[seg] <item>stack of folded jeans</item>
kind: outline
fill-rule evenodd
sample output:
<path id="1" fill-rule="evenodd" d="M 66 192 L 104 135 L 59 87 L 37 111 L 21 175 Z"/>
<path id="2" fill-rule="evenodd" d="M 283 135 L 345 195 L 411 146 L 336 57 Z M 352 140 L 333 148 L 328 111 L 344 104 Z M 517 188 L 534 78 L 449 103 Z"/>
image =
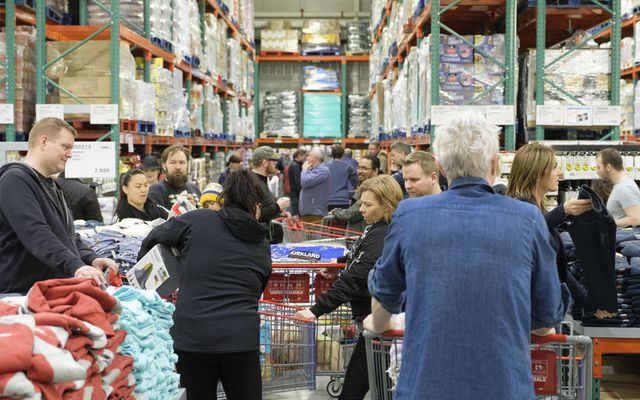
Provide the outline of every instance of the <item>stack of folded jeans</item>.
<path id="1" fill-rule="evenodd" d="M 640 314 L 633 311 L 633 303 L 636 302 L 636 309 L 640 309 L 640 258 L 635 258 L 631 261 L 638 266 L 631 266 L 625 256 L 617 253 L 616 262 L 615 275 L 618 307 L 616 316 L 610 318 L 598 319 L 593 316 L 583 319 L 583 326 L 602 327 L 632 327 L 640 324 Z M 631 243 L 634 241 L 628 241 L 623 243 Z"/>

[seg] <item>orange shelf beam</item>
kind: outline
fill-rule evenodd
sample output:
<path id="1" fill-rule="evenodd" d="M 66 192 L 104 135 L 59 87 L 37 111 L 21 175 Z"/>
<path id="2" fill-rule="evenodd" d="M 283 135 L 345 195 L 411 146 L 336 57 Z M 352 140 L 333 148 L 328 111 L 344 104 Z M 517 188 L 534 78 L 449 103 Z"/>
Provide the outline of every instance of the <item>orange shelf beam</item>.
<path id="1" fill-rule="evenodd" d="M 381 38 L 382 34 L 382 32 L 387 23 L 387 18 L 391 16 L 391 11 L 392 5 L 394 0 L 387 0 L 387 3 L 384 10 L 384 14 L 381 17 L 378 26 L 378 28 L 374 34 L 373 38 L 372 39 L 372 44 L 374 44 Z"/>
<path id="2" fill-rule="evenodd" d="M 602 378 L 602 356 L 608 354 L 640 354 L 640 339 L 622 338 L 593 338 L 593 378 L 600 379 Z"/>
<path id="3" fill-rule="evenodd" d="M 301 145 L 322 144 L 329 145 L 337 143 L 357 145 L 358 144 L 364 144 L 368 143 L 368 139 L 362 138 L 327 138 L 323 139 L 303 138 L 258 138 L 255 142 L 259 145 L 281 144 L 296 145 Z"/>
<path id="4" fill-rule="evenodd" d="M 235 148 L 251 146 L 251 145 L 222 140 L 211 140 L 200 137 L 194 137 L 188 138 L 168 136 L 148 135 L 141 135 L 136 133 L 122 132 L 120 138 L 120 144 L 128 144 L 128 135 L 132 135 L 132 143 L 135 145 L 166 145 L 179 144 L 191 146 L 220 147 L 231 147 Z M 95 141 L 109 131 L 105 130 L 103 131 L 95 130 L 80 130 L 78 133 L 79 140 Z"/>
<path id="5" fill-rule="evenodd" d="M 369 62 L 369 55 L 353 55 L 331 56 L 315 56 L 293 55 L 260 55 L 256 56 L 256 63 L 263 62 Z"/>

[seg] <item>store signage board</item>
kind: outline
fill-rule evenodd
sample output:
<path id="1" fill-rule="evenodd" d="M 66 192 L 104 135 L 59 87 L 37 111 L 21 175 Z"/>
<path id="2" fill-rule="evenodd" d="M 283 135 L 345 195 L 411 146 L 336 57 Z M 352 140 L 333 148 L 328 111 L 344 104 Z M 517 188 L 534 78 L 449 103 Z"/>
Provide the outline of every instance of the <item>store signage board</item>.
<path id="1" fill-rule="evenodd" d="M 52 117 L 60 119 L 64 119 L 64 105 L 60 104 L 36 104 L 36 121 L 45 118 Z"/>
<path id="2" fill-rule="evenodd" d="M 93 104 L 90 108 L 90 124 L 119 124 L 118 108 L 118 104 Z"/>
<path id="3" fill-rule="evenodd" d="M 593 110 L 591 106 L 565 106 L 565 117 L 564 126 L 593 126 Z"/>
<path id="4" fill-rule="evenodd" d="M 455 106 L 431 106 L 431 123 L 434 125 L 441 125 L 449 123 L 455 116 L 459 115 L 460 111 L 459 107 Z"/>
<path id="5" fill-rule="evenodd" d="M 565 119 L 565 111 L 564 107 L 556 105 L 539 105 L 536 109 L 536 124 L 539 125 L 560 126 L 564 125 Z"/>
<path id="6" fill-rule="evenodd" d="M 68 178 L 115 178 L 116 174 L 115 168 L 116 150 L 115 142 L 75 142 L 71 159 L 68 161 L 65 170 L 65 176 Z"/>
<path id="7" fill-rule="evenodd" d="M 495 125 L 515 125 L 515 107 L 511 105 L 488 105 L 485 109 L 485 114 L 488 122 Z"/>
<path id="8" fill-rule="evenodd" d="M 13 124 L 14 122 L 14 104 L 0 104 L 0 124 Z"/>
<path id="9" fill-rule="evenodd" d="M 593 126 L 619 126 L 621 121 L 621 106 L 593 106 Z"/>

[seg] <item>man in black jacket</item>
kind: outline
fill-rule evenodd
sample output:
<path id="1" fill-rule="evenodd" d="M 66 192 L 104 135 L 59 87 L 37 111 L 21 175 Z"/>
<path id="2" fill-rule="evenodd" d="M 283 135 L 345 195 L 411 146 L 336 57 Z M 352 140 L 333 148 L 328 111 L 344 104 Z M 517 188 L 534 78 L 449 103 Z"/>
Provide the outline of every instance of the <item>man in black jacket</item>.
<path id="1" fill-rule="evenodd" d="M 57 179 L 57 181 L 63 192 L 66 200 L 71 210 L 72 214 L 74 220 L 89 220 L 103 222 L 103 219 L 96 192 L 88 185 L 78 179 L 66 178 L 63 171 Z"/>
<path id="2" fill-rule="evenodd" d="M 99 257 L 89 248 L 81 243 L 74 229 L 72 216 L 61 189 L 51 176 L 62 171 L 72 153 L 76 131 L 64 121 L 56 118 L 44 118 L 37 122 L 29 134 L 28 152 L 24 162 L 9 163 L 0 168 L 0 255 L 0 293 L 16 293 L 25 294 L 35 282 L 52 278 L 91 277 L 100 283 L 104 282 L 103 269 L 110 268 L 117 270 L 117 265 L 111 260 Z"/>
<path id="3" fill-rule="evenodd" d="M 279 158 L 274 150 L 268 146 L 260 146 L 254 150 L 251 161 L 253 166 L 252 170 L 259 179 L 262 184 L 263 197 L 262 197 L 260 222 L 269 223 L 272 219 L 284 214 L 285 210 L 290 206 L 290 199 L 283 197 L 276 200 L 274 195 L 269 191 L 268 184 L 268 177 L 277 173 L 276 164 Z"/>
<path id="4" fill-rule="evenodd" d="M 188 182 L 188 174 L 189 162 L 191 155 L 188 149 L 181 145 L 176 144 L 166 148 L 163 152 L 161 156 L 162 167 L 165 172 L 165 179 L 150 186 L 149 188 L 148 197 L 154 205 L 159 205 L 168 210 L 172 207 L 176 200 L 178 195 L 183 192 L 187 192 L 187 197 L 192 204 L 197 207 L 200 191 L 194 183 Z"/>
<path id="5" fill-rule="evenodd" d="M 307 155 L 307 151 L 303 149 L 297 149 L 293 155 L 293 159 L 290 163 L 287 171 L 290 187 L 291 215 L 299 215 L 299 199 L 301 190 L 301 179 L 302 165 Z"/>

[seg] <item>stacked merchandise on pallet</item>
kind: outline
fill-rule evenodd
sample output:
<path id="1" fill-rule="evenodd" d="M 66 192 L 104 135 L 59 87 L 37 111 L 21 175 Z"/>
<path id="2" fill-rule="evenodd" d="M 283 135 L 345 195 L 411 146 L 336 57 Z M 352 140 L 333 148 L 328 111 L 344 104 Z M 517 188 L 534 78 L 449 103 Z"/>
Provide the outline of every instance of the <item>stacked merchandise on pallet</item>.
<path id="1" fill-rule="evenodd" d="M 119 11 L 122 22 L 126 25 L 141 31 L 144 26 L 144 0 L 119 0 Z M 95 0 L 91 1 L 87 1 L 87 23 L 90 25 L 107 25 L 111 20 L 111 2 L 107 0 Z"/>
<path id="2" fill-rule="evenodd" d="M 184 78 L 182 70 L 175 69 L 177 70 L 172 71 L 173 91 L 174 94 L 173 99 L 173 109 L 175 113 L 175 118 L 173 127 L 174 131 L 173 132 L 176 137 L 192 137 L 191 128 L 190 113 L 187 106 L 187 96 L 190 95 L 182 90 L 182 83 L 184 82 Z"/>
<path id="3" fill-rule="evenodd" d="M 409 81 L 408 72 L 409 68 L 404 68 L 399 71 L 399 76 L 392 88 L 391 103 L 391 113 L 389 114 L 392 118 L 391 129 L 402 137 L 404 137 L 408 134 L 409 126 L 411 105 L 411 100 L 409 97 L 409 89 L 408 85 Z"/>
<path id="4" fill-rule="evenodd" d="M 191 0 L 185 1 L 177 1 L 173 2 L 173 16 L 172 37 L 172 41 L 175 56 L 179 59 L 183 59 L 186 57 L 191 57 L 191 35 L 192 7 Z"/>
<path id="5" fill-rule="evenodd" d="M 204 129 L 203 122 L 204 88 L 202 84 L 197 83 L 193 82 L 191 87 L 190 98 L 190 107 L 189 111 L 190 121 L 190 125 L 191 131 L 195 132 L 197 136 L 202 136 Z"/>
<path id="6" fill-rule="evenodd" d="M 341 107 L 341 96 L 329 93 L 304 93 L 303 116 L 303 129 L 304 137 L 330 137 L 334 138 L 342 136 L 341 119 L 342 112 Z"/>
<path id="7" fill-rule="evenodd" d="M 621 115 L 622 119 L 621 124 L 621 130 L 625 133 L 633 133 L 634 127 L 634 86 L 632 81 L 621 79 L 620 82 L 620 99 Z"/>
<path id="8" fill-rule="evenodd" d="M 89 278 L 73 278 L 69 279 L 53 279 L 35 283 L 26 296 L 0 299 L 0 324 L 2 348 L 11 352 L 3 357 L 0 379 L 0 398 L 38 399 L 78 399 L 82 398 L 101 399 L 133 399 L 136 382 L 133 372 L 133 358 L 121 353 L 121 346 L 127 334 L 117 323 L 122 310 L 118 300 L 100 288 L 94 280 Z"/>
<path id="9" fill-rule="evenodd" d="M 633 112 L 634 117 L 633 121 L 633 125 L 634 135 L 640 135 L 640 81 L 636 81 L 634 89 Z"/>
<path id="10" fill-rule="evenodd" d="M 298 129 L 298 94 L 293 91 L 284 91 L 282 92 L 267 92 L 264 99 L 263 112 L 263 132 L 268 135 L 273 135 L 294 138 L 299 138 Z"/>
<path id="11" fill-rule="evenodd" d="M 242 127 L 240 112 L 240 107 L 239 100 L 235 97 L 228 100 L 228 112 L 227 116 L 228 120 L 228 132 L 230 136 L 231 134 L 230 140 L 235 140 L 239 136 L 243 136 Z"/>
<path id="12" fill-rule="evenodd" d="M 36 31 L 35 27 L 23 26 L 17 26 L 15 32 L 15 92 L 14 113 L 15 117 L 14 122 L 16 132 L 28 133 L 35 119 L 35 86 L 36 76 L 35 71 L 36 55 L 35 51 Z M 4 78 L 6 74 L 6 44 L 4 30 L 0 34 L 0 79 Z M 7 103 L 6 85 L 2 84 L 0 87 L 0 103 Z M 0 131 L 4 131 L 3 127 L 0 124 Z"/>
<path id="13" fill-rule="evenodd" d="M 191 8 L 190 14 L 189 29 L 190 38 L 189 42 L 189 53 L 186 55 L 191 56 L 192 64 L 195 68 L 199 68 L 203 56 L 202 39 L 202 34 L 200 22 L 200 15 L 197 0 L 190 0 L 189 4 Z"/>
<path id="14" fill-rule="evenodd" d="M 635 60 L 634 53 L 635 42 L 634 38 L 630 37 L 626 37 L 621 39 L 620 46 L 620 68 L 624 69 L 633 68 Z"/>
<path id="15" fill-rule="evenodd" d="M 367 95 L 358 95 L 354 94 L 348 96 L 348 137 L 352 138 L 361 137 L 367 137 L 370 130 L 370 122 L 371 118 L 370 107 L 370 103 Z"/>
<path id="16" fill-rule="evenodd" d="M 370 37 L 368 24 L 356 22 L 349 22 L 346 29 L 347 37 L 346 53 L 351 54 L 368 54 L 370 49 Z"/>
<path id="17" fill-rule="evenodd" d="M 560 49 L 546 49 L 545 54 L 545 60 L 554 60 L 570 52 L 572 54 L 567 55 L 545 71 L 545 79 L 562 88 L 583 104 L 588 105 L 609 105 L 611 97 L 611 53 L 610 49 L 579 49 L 575 51 Z M 536 116 L 535 90 L 536 50 L 529 50 L 524 63 L 523 76 L 526 91 L 523 95 L 523 107 L 526 113 L 526 120 L 528 128 L 535 126 Z M 545 86 L 544 105 L 575 105 L 576 101 L 547 83 Z"/>
<path id="18" fill-rule="evenodd" d="M 204 85 L 204 92 L 203 117 L 203 136 L 208 139 L 220 138 L 223 131 L 223 117 L 221 105 L 221 98 L 215 93 L 212 85 Z"/>
<path id="19" fill-rule="evenodd" d="M 173 15 L 172 0 L 150 0 L 150 31 L 152 38 L 166 41 L 165 43 L 164 49 L 173 51 L 172 45 L 170 49 L 166 46 L 166 42 L 172 43 L 172 38 L 171 34 Z"/>
<path id="20" fill-rule="evenodd" d="M 179 87 L 175 87 L 172 71 L 163 68 L 164 60 L 159 58 L 153 58 L 151 65 L 151 74 L 150 79 L 154 89 L 155 108 L 156 112 L 155 118 L 156 124 L 156 134 L 160 136 L 173 136 L 176 109 L 174 106 L 177 97 L 181 96 L 181 92 L 182 82 Z"/>
<path id="21" fill-rule="evenodd" d="M 227 83 L 231 85 L 233 88 L 238 89 L 240 88 L 241 81 L 242 49 L 240 44 L 240 40 L 236 38 L 229 38 L 227 41 L 227 47 L 228 55 L 227 59 L 228 63 L 227 72 Z"/>
<path id="22" fill-rule="evenodd" d="M 94 40 L 86 43 L 52 65 L 47 71 L 49 77 L 85 103 L 90 104 L 111 104 L 111 46 L 110 41 L 100 40 Z M 136 65 L 127 42 L 119 42 L 119 57 L 120 101 L 120 115 L 133 115 L 132 105 L 144 100 L 137 98 L 123 98 L 123 96 L 136 95 L 137 91 L 122 92 L 122 80 L 135 80 L 136 70 Z M 51 62 L 69 49 L 77 44 L 77 42 L 47 42 L 47 62 Z M 75 99 L 63 92 L 54 92 L 49 94 L 48 103 L 77 104 Z"/>
<path id="23" fill-rule="evenodd" d="M 474 96 L 474 56 L 472 47 L 458 38 L 448 35 L 440 34 L 440 57 L 441 59 L 439 77 L 441 96 L 441 104 L 446 105 L 463 105 L 468 103 Z M 473 36 L 464 36 L 467 41 L 472 42 Z"/>
<path id="24" fill-rule="evenodd" d="M 204 71 L 208 73 L 213 77 L 217 77 L 217 51 L 218 47 L 217 40 L 218 35 L 217 31 L 218 27 L 217 19 L 213 13 L 206 13 L 204 19 L 204 28 L 205 40 L 201 65 Z"/>
<path id="25" fill-rule="evenodd" d="M 56 12 L 65 15 L 69 14 L 69 1 L 67 0 L 46 0 L 46 6 L 49 7 Z"/>
<path id="26" fill-rule="evenodd" d="M 228 67 L 227 58 L 228 54 L 227 45 L 227 25 L 223 19 L 218 19 L 217 22 L 218 26 L 217 31 L 217 52 L 216 50 L 217 60 L 216 64 L 217 68 L 217 72 L 222 79 L 226 80 L 228 76 Z"/>
<path id="27" fill-rule="evenodd" d="M 335 55 L 340 54 L 340 26 L 338 20 L 305 20 L 303 24 L 301 44 L 302 42 L 302 54 L 326 54 Z"/>
<path id="28" fill-rule="evenodd" d="M 149 123 L 155 123 L 156 108 L 155 107 L 155 92 L 153 84 L 138 80 L 124 79 L 120 79 L 120 86 L 121 108 L 120 119 L 127 119 Z M 144 132 L 147 133 L 156 133 L 154 132 Z"/>
<path id="29" fill-rule="evenodd" d="M 243 51 L 242 50 L 241 55 L 242 59 L 240 67 L 240 83 L 239 92 L 250 98 L 254 95 L 254 64 L 251 58 L 247 52 Z"/>
<path id="30" fill-rule="evenodd" d="M 255 138 L 255 129 L 254 108 L 252 104 L 250 107 L 246 108 L 246 113 L 243 118 L 243 134 L 244 140 L 248 140 L 253 141 Z M 237 139 L 240 141 L 240 138 Z"/>
<path id="31" fill-rule="evenodd" d="M 340 91 L 340 83 L 338 79 L 337 72 L 334 70 L 322 68 L 314 66 L 303 66 L 304 73 L 303 90 L 312 91 Z"/>
<path id="32" fill-rule="evenodd" d="M 269 29 L 261 29 L 261 51 L 267 52 L 299 53 L 299 31 L 292 29 L 288 21 L 278 20 L 271 20 L 269 23 Z"/>
<path id="33" fill-rule="evenodd" d="M 118 299 L 122 307 L 122 313 L 118 322 L 122 330 L 126 331 L 127 335 L 121 346 L 121 353 L 133 357 L 133 369 L 132 373 L 137 383 L 134 393 L 136 398 L 153 399 L 179 399 L 179 376 L 175 371 L 174 365 L 177 361 L 177 356 L 173 350 L 173 342 L 169 332 L 173 324 L 172 315 L 175 309 L 174 305 L 162 299 L 155 291 L 137 290 L 129 286 L 124 286 L 119 288 L 109 288 L 108 292 Z"/>
<path id="34" fill-rule="evenodd" d="M 251 43 L 254 38 L 254 0 L 241 0 L 239 10 L 240 8 L 240 25 L 243 32 Z"/>
<path id="35" fill-rule="evenodd" d="M 505 62 L 505 36 L 501 34 L 494 34 L 492 35 L 474 35 L 473 40 L 475 45 L 491 57 L 486 56 L 476 49 L 474 52 L 474 96 L 479 96 L 493 88 L 490 92 L 478 98 L 475 104 L 484 105 L 500 105 L 504 104 L 504 83 L 498 84 L 504 78 L 504 72 L 500 65 L 491 59 L 492 58 L 503 63 Z"/>

